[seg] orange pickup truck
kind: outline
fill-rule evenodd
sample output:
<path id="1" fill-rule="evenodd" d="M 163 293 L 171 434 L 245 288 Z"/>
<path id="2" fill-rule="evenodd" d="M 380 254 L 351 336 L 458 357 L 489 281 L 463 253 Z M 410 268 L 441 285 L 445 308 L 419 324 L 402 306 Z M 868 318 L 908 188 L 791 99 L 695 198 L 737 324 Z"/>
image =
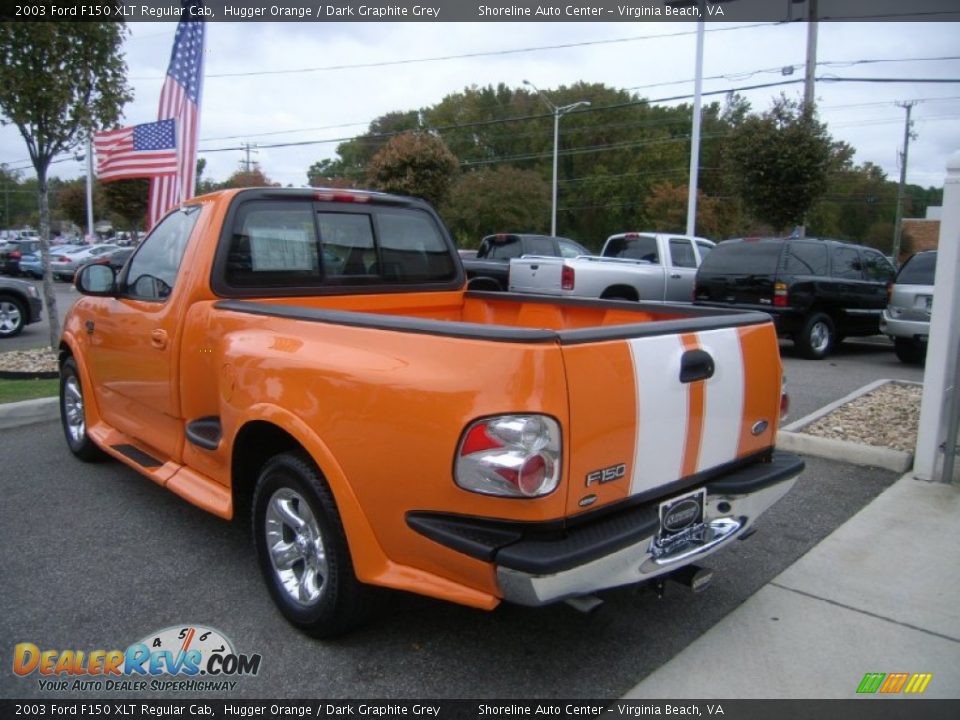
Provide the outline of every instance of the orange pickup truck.
<path id="1" fill-rule="evenodd" d="M 800 459 L 773 449 L 782 408 L 781 367 L 774 327 L 766 313 L 469 291 L 455 246 L 435 212 L 421 201 L 372 192 L 267 188 L 220 192 L 193 199 L 158 224 L 119 273 L 106 264 L 85 267 L 75 281 L 83 296 L 67 315 L 60 348 L 62 424 L 70 450 L 83 461 L 109 455 L 220 518 L 250 520 L 260 567 L 274 601 L 289 621 L 316 637 L 343 633 L 362 619 L 373 586 L 410 591 L 487 610 L 504 601 L 536 606 L 566 599 L 583 610 L 608 588 L 684 575 L 702 582 L 708 575 L 691 572 L 702 557 L 752 532 L 755 519 L 789 490 L 804 466 Z"/>

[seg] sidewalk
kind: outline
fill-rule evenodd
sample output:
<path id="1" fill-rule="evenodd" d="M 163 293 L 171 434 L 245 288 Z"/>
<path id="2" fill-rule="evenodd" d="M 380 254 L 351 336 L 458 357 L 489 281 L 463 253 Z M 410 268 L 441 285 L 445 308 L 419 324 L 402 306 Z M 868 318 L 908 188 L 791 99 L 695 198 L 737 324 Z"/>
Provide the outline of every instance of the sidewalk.
<path id="1" fill-rule="evenodd" d="M 624 697 L 631 699 L 857 698 L 856 689 L 866 673 L 933 673 L 923 698 L 960 698 L 960 487 L 917 481 L 907 474 L 683 651 L 644 679 Z"/>

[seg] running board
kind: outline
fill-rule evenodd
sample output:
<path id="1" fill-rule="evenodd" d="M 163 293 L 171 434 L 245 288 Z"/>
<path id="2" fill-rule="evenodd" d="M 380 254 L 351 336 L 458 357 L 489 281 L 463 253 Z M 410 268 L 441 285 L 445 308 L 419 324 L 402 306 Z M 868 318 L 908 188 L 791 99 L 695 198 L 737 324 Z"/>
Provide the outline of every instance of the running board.
<path id="1" fill-rule="evenodd" d="M 111 448 L 142 467 L 150 469 L 161 467 L 163 462 L 140 449 L 130 444 L 119 444 L 110 446 Z"/>

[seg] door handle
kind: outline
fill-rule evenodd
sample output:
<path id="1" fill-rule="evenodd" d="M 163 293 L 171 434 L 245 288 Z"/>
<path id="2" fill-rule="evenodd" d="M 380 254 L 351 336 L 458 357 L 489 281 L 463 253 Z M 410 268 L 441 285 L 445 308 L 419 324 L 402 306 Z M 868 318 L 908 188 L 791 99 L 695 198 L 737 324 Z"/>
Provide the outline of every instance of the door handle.
<path id="1" fill-rule="evenodd" d="M 166 348 L 168 339 L 168 336 L 165 330 L 161 329 L 154 329 L 151 333 L 150 341 L 152 346 L 153 347 L 161 350 Z"/>
<path id="2" fill-rule="evenodd" d="M 681 279 L 681 275 L 679 274 L 671 274 L 671 278 L 674 279 Z"/>

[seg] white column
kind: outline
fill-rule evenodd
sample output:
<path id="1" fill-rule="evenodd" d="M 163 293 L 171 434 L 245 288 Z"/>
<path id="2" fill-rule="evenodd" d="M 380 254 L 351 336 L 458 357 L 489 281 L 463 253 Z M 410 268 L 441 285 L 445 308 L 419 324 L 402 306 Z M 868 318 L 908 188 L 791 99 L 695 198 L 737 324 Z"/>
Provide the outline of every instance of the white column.
<path id="1" fill-rule="evenodd" d="M 922 480 L 940 480 L 943 456 L 941 446 L 946 440 L 947 425 L 951 409 L 960 399 L 955 385 L 958 344 L 960 337 L 960 150 L 952 155 L 948 163 L 943 195 L 943 208 L 939 238 L 933 309 L 931 319 L 918 438 L 915 452 L 914 475 Z"/>

